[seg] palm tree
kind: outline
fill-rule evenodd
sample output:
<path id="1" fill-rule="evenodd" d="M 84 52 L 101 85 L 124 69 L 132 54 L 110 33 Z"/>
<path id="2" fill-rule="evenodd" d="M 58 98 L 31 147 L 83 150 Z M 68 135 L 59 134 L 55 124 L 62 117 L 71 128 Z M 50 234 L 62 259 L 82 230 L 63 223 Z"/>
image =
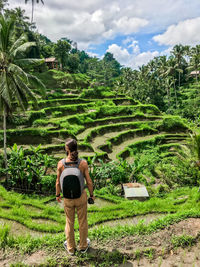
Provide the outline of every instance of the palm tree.
<path id="1" fill-rule="evenodd" d="M 35 0 L 31 0 L 32 2 L 32 12 L 31 19 L 31 23 L 33 23 L 33 18 L 34 8 Z M 42 0 L 36 0 L 36 4 L 37 3 L 41 2 L 44 6 L 44 1 Z M 25 0 L 25 4 L 28 4 L 26 3 L 30 0 Z"/>
<path id="2" fill-rule="evenodd" d="M 192 47 L 190 51 L 190 60 L 189 65 L 187 69 L 190 71 L 196 71 L 196 82 L 198 82 L 198 71 L 200 67 L 200 45 L 196 45 L 196 47 Z"/>
<path id="3" fill-rule="evenodd" d="M 176 103 L 176 108 L 177 106 L 177 99 L 176 82 L 176 72 L 178 71 L 182 72 L 181 71 L 180 69 L 177 69 L 177 65 L 175 59 L 172 57 L 171 56 L 167 62 L 166 70 L 163 74 L 164 77 L 169 77 L 172 82 L 172 83 L 174 86 L 175 99 Z"/>
<path id="4" fill-rule="evenodd" d="M 176 71 L 178 72 L 178 84 L 180 88 L 181 74 L 182 72 L 183 74 L 183 68 L 182 70 L 183 65 L 185 62 L 184 56 L 185 54 L 185 47 L 182 45 L 176 45 L 173 47 L 172 54 L 174 55 L 176 64 L 176 69 L 177 67 Z"/>
<path id="5" fill-rule="evenodd" d="M 27 42 L 26 36 L 23 34 L 16 40 L 13 38 L 14 34 L 14 27 L 15 21 L 14 17 L 5 19 L 1 14 L 0 19 L 0 114 L 3 115 L 4 142 L 4 150 L 5 168 L 7 168 L 6 136 L 6 123 L 7 115 L 12 112 L 13 108 L 13 101 L 17 102 L 25 111 L 29 99 L 36 101 L 35 95 L 31 92 L 30 85 L 33 84 L 37 87 L 41 88 L 43 93 L 45 88 L 45 87 L 36 77 L 28 73 L 23 69 L 32 66 L 41 64 L 43 60 L 40 59 L 26 58 L 26 51 L 31 47 L 36 44 L 32 42 Z"/>

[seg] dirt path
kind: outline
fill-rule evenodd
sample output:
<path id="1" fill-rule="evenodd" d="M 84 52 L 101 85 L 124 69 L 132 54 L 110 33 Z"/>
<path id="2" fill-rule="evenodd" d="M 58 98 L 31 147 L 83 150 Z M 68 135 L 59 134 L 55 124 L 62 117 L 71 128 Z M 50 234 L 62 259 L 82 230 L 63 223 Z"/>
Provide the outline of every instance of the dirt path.
<path id="1" fill-rule="evenodd" d="M 134 225 L 138 224 L 141 220 L 142 222 L 143 220 L 144 224 L 147 224 L 151 222 L 156 219 L 161 218 L 166 215 L 162 214 L 159 214 L 153 213 L 152 214 L 142 215 L 140 215 L 132 217 L 121 219 L 117 219 L 109 221 L 102 223 L 91 228 L 97 228 L 101 225 L 113 227 L 120 225 L 121 226 L 128 225 L 126 226 Z"/>
<path id="2" fill-rule="evenodd" d="M 10 266 L 11 263 L 22 263 L 28 266 L 37 266 L 42 263 L 45 267 L 49 266 L 49 258 L 57 264 L 52 266 L 68 266 L 72 267 L 83 266 L 103 266 L 107 267 L 111 266 L 130 267 L 200 267 L 200 244 L 199 240 L 200 230 L 200 218 L 190 218 L 169 226 L 164 229 L 149 235 L 137 235 L 121 237 L 116 239 L 111 239 L 102 241 L 98 240 L 92 240 L 91 246 L 86 257 L 80 257 L 80 254 L 70 257 L 61 247 L 54 250 L 53 249 L 49 250 L 41 249 L 30 254 L 23 254 L 13 249 L 9 249 L 5 251 L 0 250 L 0 266 L 5 267 Z M 186 245 L 186 247 L 175 247 L 172 242 L 173 238 L 183 236 L 183 235 L 192 237 L 197 241 L 192 245 Z M 123 263 L 122 264 L 123 259 L 128 259 Z M 67 265 L 62 265 L 61 263 L 65 263 Z"/>
<path id="3" fill-rule="evenodd" d="M 79 141 L 84 139 L 89 133 L 92 129 L 95 129 L 95 127 L 92 127 L 88 128 L 76 136 L 77 137 L 77 141 L 78 139 Z"/>
<path id="4" fill-rule="evenodd" d="M 0 219 L 0 225 L 4 225 L 5 224 L 10 226 L 10 234 L 14 236 L 21 236 L 19 235 L 25 236 L 30 234 L 31 236 L 40 237 L 48 234 L 45 232 L 41 232 L 32 230 L 21 224 L 15 221 L 5 219 L 1 218 Z"/>
<path id="5" fill-rule="evenodd" d="M 154 266 L 165 267 L 176 267 L 180 266 L 189 267 L 191 266 L 198 267 L 200 266 L 200 243 L 198 240 L 200 232 L 200 218 L 190 218 L 173 225 L 169 226 L 163 230 L 157 232 L 150 235 L 132 236 L 121 238 L 117 240 L 110 240 L 106 242 L 106 245 L 102 243 L 101 245 L 98 243 L 94 244 L 94 249 L 98 247 L 102 249 L 106 247 L 109 252 L 117 250 L 124 255 L 129 259 L 127 263 L 119 266 L 124 266 L 128 267 L 131 266 L 135 267 L 139 266 L 144 267 Z M 173 238 L 183 236 L 191 236 L 197 239 L 197 243 L 192 246 L 186 245 L 185 249 L 180 247 L 175 248 L 172 242 Z"/>
<path id="6" fill-rule="evenodd" d="M 101 152 L 103 151 L 99 149 L 98 146 L 105 144 L 108 139 L 114 137 L 123 132 L 125 131 L 123 129 L 122 131 L 107 133 L 100 136 L 95 137 L 92 141 L 91 144 L 94 150 L 94 151 Z"/>

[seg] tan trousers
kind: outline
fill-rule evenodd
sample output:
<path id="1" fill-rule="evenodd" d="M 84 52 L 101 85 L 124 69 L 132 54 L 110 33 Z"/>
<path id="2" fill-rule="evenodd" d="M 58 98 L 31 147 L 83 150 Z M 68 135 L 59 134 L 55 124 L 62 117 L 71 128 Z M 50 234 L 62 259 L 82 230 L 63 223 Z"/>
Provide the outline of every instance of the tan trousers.
<path id="1" fill-rule="evenodd" d="M 66 225 L 65 229 L 67 244 L 68 250 L 73 253 L 76 247 L 74 233 L 75 210 L 77 211 L 79 226 L 80 243 L 79 246 L 80 249 L 84 249 L 87 248 L 88 227 L 87 214 L 87 194 L 85 190 L 82 193 L 81 197 L 77 199 L 68 199 L 64 198 L 64 208 L 66 216 Z"/>

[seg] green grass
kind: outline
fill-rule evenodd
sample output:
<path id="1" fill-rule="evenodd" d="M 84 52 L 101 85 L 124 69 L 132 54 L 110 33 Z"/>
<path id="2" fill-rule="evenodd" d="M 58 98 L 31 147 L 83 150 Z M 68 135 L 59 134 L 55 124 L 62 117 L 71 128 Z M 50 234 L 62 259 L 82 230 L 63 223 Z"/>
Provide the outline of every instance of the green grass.
<path id="1" fill-rule="evenodd" d="M 93 207 L 89 208 L 89 217 L 88 221 L 90 226 L 98 224 L 106 221 L 120 219 L 133 216 L 151 213 L 182 212 L 188 209 L 198 207 L 200 206 L 196 199 L 198 195 L 197 188 L 192 189 L 186 188 L 173 191 L 172 193 L 166 194 L 165 198 L 152 197 L 151 199 L 145 202 L 133 201 L 125 200 L 125 199 L 106 194 L 101 190 L 96 192 L 97 196 L 98 196 L 111 201 L 115 203 L 115 205 L 108 206 L 101 208 Z M 62 232 L 65 222 L 64 214 L 62 209 L 50 206 L 45 203 L 50 199 L 48 198 L 37 199 L 11 192 L 8 192 L 1 187 L 0 195 L 3 199 L 0 206 L 0 217 L 16 221 L 24 225 L 30 229 L 39 231 L 50 232 Z M 33 223 L 31 219 L 44 219 L 51 220 L 57 223 L 59 225 L 54 225 L 37 224 Z M 188 193 L 188 198 L 186 202 L 179 204 L 175 203 L 175 197 Z M 40 213 L 32 211 L 30 215 L 25 208 L 26 204 L 27 205 L 40 209 Z M 4 209 L 5 206 L 11 209 Z M 77 229 L 78 225 L 76 224 L 75 228 Z"/>
<path id="2" fill-rule="evenodd" d="M 174 236 L 171 238 L 171 242 L 173 246 L 173 247 L 177 248 L 180 247 L 184 248 L 187 247 L 191 247 L 195 242 L 196 244 L 196 238 L 192 236 L 188 235 L 183 235 L 185 234 L 178 236 Z"/>
<path id="3" fill-rule="evenodd" d="M 89 232 L 89 238 L 92 240 L 108 240 L 133 235 L 149 235 L 188 218 L 200 218 L 200 206 L 198 188 L 182 187 L 165 194 L 161 197 L 153 197 L 145 202 L 133 201 L 128 201 L 122 198 L 113 196 L 100 190 L 95 192 L 96 196 L 111 200 L 114 204 L 99 208 L 93 206 L 89 208 L 88 212 Z M 46 232 L 46 234 L 40 237 L 27 234 L 17 236 L 10 233 L 10 227 L 6 224 L 0 226 L 0 247 L 3 249 L 9 248 L 18 250 L 22 253 L 31 253 L 37 250 L 46 248 L 50 249 L 61 249 L 65 236 L 63 232 L 65 225 L 65 218 L 64 211 L 57 207 L 50 206 L 47 204 L 53 197 L 49 197 L 27 196 L 7 191 L 2 187 L 0 187 L 0 195 L 1 199 L 0 206 L 0 217 L 16 221 L 24 225 L 29 229 L 33 229 L 39 232 Z M 137 225 L 120 225 L 109 227 L 102 223 L 109 220 L 115 220 L 150 213 L 160 213 L 162 217 L 154 220 L 146 225 L 142 219 Z M 181 236 L 172 236 L 171 243 L 174 248 L 190 246 L 196 242 L 194 237 L 183 235 Z M 107 264 L 110 262 L 116 263 L 117 259 L 125 263 L 126 259 L 117 251 L 100 255 L 98 261 Z M 58 226 L 33 223 L 31 219 L 40 219 L 44 218 L 58 223 Z M 154 252 L 150 248 L 139 253 L 144 256 L 150 259 L 154 256 Z M 28 213 L 24 206 L 29 205 L 38 209 L 38 212 L 34 211 Z M 177 200 L 182 196 L 187 196 L 186 202 L 180 202 L 177 206 Z M 75 224 L 75 237 L 78 242 L 79 237 L 77 224 Z M 78 256 L 78 261 L 86 262 L 86 259 L 82 259 Z M 11 209 L 3 209 L 8 206 Z M 95 224 L 96 228 L 90 228 Z M 94 258 L 88 261 L 93 262 Z"/>

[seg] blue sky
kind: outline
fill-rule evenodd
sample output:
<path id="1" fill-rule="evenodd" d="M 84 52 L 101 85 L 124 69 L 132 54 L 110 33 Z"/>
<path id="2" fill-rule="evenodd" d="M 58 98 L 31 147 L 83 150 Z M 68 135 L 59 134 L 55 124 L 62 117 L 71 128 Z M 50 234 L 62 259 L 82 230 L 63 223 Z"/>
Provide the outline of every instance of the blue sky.
<path id="1" fill-rule="evenodd" d="M 38 31 L 46 36 L 55 42 L 62 37 L 67 37 L 76 42 L 80 50 L 84 50 L 90 54 L 101 58 L 107 51 L 113 53 L 115 58 L 123 65 L 133 68 L 137 68 L 143 64 L 145 64 L 154 57 L 159 55 L 168 54 L 174 45 L 179 44 L 195 46 L 196 44 L 200 44 L 200 0 L 108 0 L 83 0 L 79 1 L 63 0 L 56 1 L 54 0 L 44 0 L 45 5 L 39 4 L 35 4 L 34 18 Z M 23 0 L 9 0 L 9 8 L 20 7 L 26 10 L 26 15 L 30 16 L 31 12 L 31 0 L 26 6 Z"/>
<path id="2" fill-rule="evenodd" d="M 167 45 L 160 45 L 152 39 L 155 34 L 150 33 L 144 34 L 146 33 L 140 33 L 133 35 L 134 36 L 129 35 L 130 38 L 132 38 L 139 43 L 141 52 L 149 51 L 154 52 L 152 51 L 157 51 L 161 53 L 163 51 L 167 50 L 169 46 Z M 106 40 L 106 41 L 97 45 L 94 45 L 94 48 L 93 48 L 89 50 L 101 56 L 104 55 L 105 51 L 109 48 L 108 47 L 114 43 L 118 45 L 128 49 L 129 52 L 131 49 L 132 48 L 127 48 L 126 44 L 123 44 L 124 37 L 123 35 L 119 35 L 114 38 L 115 39 L 110 40 Z"/>

